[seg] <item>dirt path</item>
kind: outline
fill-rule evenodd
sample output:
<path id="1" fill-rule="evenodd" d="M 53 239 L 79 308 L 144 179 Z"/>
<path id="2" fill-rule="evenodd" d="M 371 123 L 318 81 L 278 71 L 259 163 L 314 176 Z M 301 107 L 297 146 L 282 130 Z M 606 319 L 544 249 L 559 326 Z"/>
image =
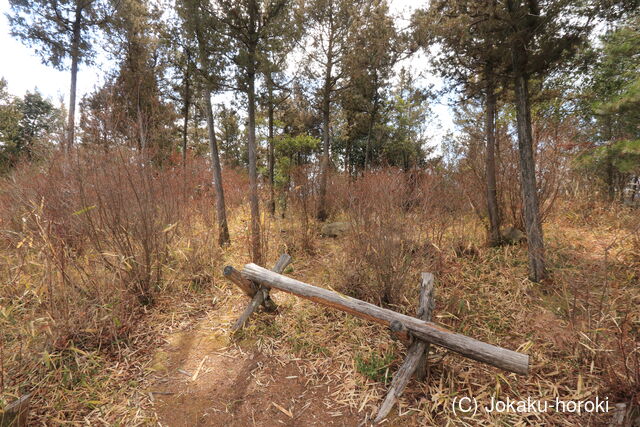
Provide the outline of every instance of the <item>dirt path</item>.
<path id="1" fill-rule="evenodd" d="M 317 425 L 354 426 L 358 424 L 358 417 L 341 408 L 335 407 L 330 398 L 331 391 L 325 386 L 313 386 L 302 374 L 295 360 L 284 362 L 268 357 L 253 345 L 247 345 L 245 349 L 229 341 L 228 332 L 208 319 L 202 321 L 189 331 L 175 333 L 169 336 L 166 345 L 156 353 L 153 365 L 156 377 L 149 391 L 152 396 L 153 406 L 160 424 L 164 426 L 245 426 L 249 425 L 266 426 L 312 426 Z"/>

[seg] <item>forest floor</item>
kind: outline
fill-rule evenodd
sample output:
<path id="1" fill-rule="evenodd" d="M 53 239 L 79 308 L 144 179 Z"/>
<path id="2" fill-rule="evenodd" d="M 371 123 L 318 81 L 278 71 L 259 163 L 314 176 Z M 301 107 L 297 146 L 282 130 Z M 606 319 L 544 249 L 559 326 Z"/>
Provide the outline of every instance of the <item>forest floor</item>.
<path id="1" fill-rule="evenodd" d="M 630 349 L 622 344 L 628 322 L 636 329 L 640 318 L 640 270 L 629 267 L 628 257 L 636 257 L 621 230 L 605 212 L 600 219 L 589 219 L 562 209 L 544 226 L 551 279 L 541 285 L 528 282 L 526 244 L 493 248 L 483 246 L 483 228 L 472 220 L 466 231 L 478 252 L 458 257 L 452 249 L 443 249 L 443 264 L 437 274 L 434 320 L 462 334 L 530 355 L 530 375 L 516 376 L 432 346 L 428 375 L 424 382 L 412 381 L 384 425 L 606 425 L 614 417 L 615 405 L 633 399 L 634 373 L 629 371 L 634 350 L 619 364 L 619 355 Z M 236 214 L 230 234 L 237 236 L 231 246 L 222 252 L 219 271 L 214 271 L 209 284 L 184 296 L 163 296 L 139 323 L 129 345 L 115 358 L 96 361 L 94 370 L 72 386 L 75 391 L 60 398 L 65 389 L 59 389 L 54 406 L 34 408 L 34 415 L 47 424 L 62 424 L 65 401 L 83 402 L 89 409 L 77 424 L 191 426 L 296 426 L 319 425 L 353 426 L 366 424 L 374 415 L 384 396 L 389 382 L 404 357 L 402 344 L 391 339 L 384 328 L 276 291 L 272 297 L 279 307 L 276 313 L 259 312 L 252 317 L 249 326 L 232 336 L 230 327 L 249 301 L 246 296 L 222 277 L 222 265 L 240 267 L 249 260 L 246 250 L 246 211 Z M 340 279 L 344 238 L 316 238 L 311 254 L 287 242 L 295 241 L 294 231 L 285 219 L 270 222 L 267 235 L 269 268 L 285 250 L 294 258 L 286 274 L 309 283 L 330 288 Z M 453 408 L 454 399 L 468 396 L 486 406 L 492 399 L 583 400 L 608 399 L 610 411 L 606 414 L 544 413 L 489 413 L 463 414 Z M 407 301 L 406 313 L 415 309 L 416 301 Z M 416 293 L 420 271 L 414 271 Z"/>
<path id="2" fill-rule="evenodd" d="M 578 217 L 556 216 L 545 228 L 552 279 L 541 286 L 526 280 L 527 257 L 525 246 L 478 247 L 479 252 L 468 258 L 446 253 L 447 261 L 437 280 L 435 320 L 469 336 L 531 355 L 531 374 L 523 378 L 463 358 L 439 348 L 432 348 L 429 377 L 423 382 L 411 382 L 386 425 L 527 425 L 544 423 L 554 425 L 604 425 L 612 419 L 616 403 L 625 402 L 624 387 L 615 374 L 600 366 L 598 354 L 612 352 L 613 336 L 599 337 L 592 332 L 606 329 L 609 317 L 625 312 L 638 319 L 638 271 L 629 270 L 624 262 L 628 254 L 617 229 L 603 223 L 578 224 Z M 403 359 L 403 345 L 391 340 L 383 328 L 278 292 L 273 297 L 279 307 L 279 312 L 254 314 L 249 327 L 231 337 L 230 327 L 249 300 L 216 273 L 213 286 L 194 300 L 170 303 L 146 320 L 157 339 L 146 342 L 132 394 L 120 394 L 121 404 L 99 409 L 106 419 L 124 418 L 125 422 L 168 426 L 219 425 L 299 426 L 314 425 L 335 425 L 354 426 L 371 419 L 384 396 L 388 382 Z M 533 413 L 480 413 L 470 416 L 452 411 L 454 397 L 471 396 L 488 405 L 492 396 L 499 398 L 551 400 L 557 398 L 579 400 L 609 399 L 609 414 Z M 314 257 L 296 252 L 287 274 L 313 284 L 329 287 L 336 276 L 332 268 L 341 256 L 341 239 L 318 239 Z M 241 240 L 225 252 L 225 263 L 240 268 L 247 258 Z M 600 310 L 601 317 L 588 316 L 586 312 Z M 275 244 L 270 263 L 278 257 Z M 284 223 L 270 228 L 279 231 Z"/>

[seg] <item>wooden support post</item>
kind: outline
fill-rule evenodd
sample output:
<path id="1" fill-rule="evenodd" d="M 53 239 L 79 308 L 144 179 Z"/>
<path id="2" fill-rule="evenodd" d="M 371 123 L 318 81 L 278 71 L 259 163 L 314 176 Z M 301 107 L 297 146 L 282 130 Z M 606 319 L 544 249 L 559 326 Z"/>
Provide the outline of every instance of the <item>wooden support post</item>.
<path id="1" fill-rule="evenodd" d="M 270 311 L 275 310 L 276 306 L 269 296 L 270 287 L 266 286 L 258 286 L 253 282 L 242 277 L 233 267 L 227 266 L 224 271 L 226 277 L 227 277 L 243 289 L 247 286 L 246 282 L 250 283 L 255 288 L 252 300 L 232 327 L 232 331 L 236 331 L 244 326 L 250 317 L 257 309 L 260 305 L 264 303 L 266 309 Z M 283 272 L 290 263 L 292 259 L 288 254 L 282 254 L 274 266 L 272 271 L 279 274 Z M 228 268 L 230 273 L 231 274 L 227 275 Z M 241 285 L 238 283 L 244 283 Z"/>
<path id="2" fill-rule="evenodd" d="M 392 339 L 402 342 L 405 347 L 409 347 L 411 345 L 412 339 L 410 335 L 408 330 L 405 325 L 398 321 L 395 320 L 389 323 L 389 331 L 391 335 Z"/>
<path id="3" fill-rule="evenodd" d="M 223 275 L 229 280 L 240 288 L 245 294 L 253 299 L 260 287 L 253 282 L 244 278 L 238 270 L 231 266 L 226 266 L 223 271 Z M 264 306 L 266 311 L 275 311 L 277 307 L 268 294 L 266 297 L 262 299 L 260 303 Z"/>
<path id="4" fill-rule="evenodd" d="M 238 270 L 231 266 L 226 266 L 223 271 L 223 275 L 229 280 L 233 283 L 237 285 L 246 295 L 252 298 L 255 294 L 258 288 L 254 283 L 249 280 L 245 279 Z"/>
<path id="5" fill-rule="evenodd" d="M 254 264 L 246 264 L 242 271 L 244 277 L 258 283 L 290 293 L 326 306 L 335 308 L 350 313 L 355 316 L 388 326 L 392 321 L 396 320 L 403 324 L 415 338 L 441 346 L 469 358 L 498 367 L 505 370 L 521 374 L 528 374 L 528 355 L 485 343 L 463 335 L 452 332 L 436 324 L 409 316 L 325 289 L 316 287 L 273 272 Z"/>
<path id="6" fill-rule="evenodd" d="M 0 416 L 0 427 L 26 427 L 27 425 L 31 396 L 31 394 L 27 394 L 6 406 Z"/>
<path id="7" fill-rule="evenodd" d="M 274 272 L 279 274 L 283 273 L 287 266 L 291 263 L 292 259 L 291 256 L 285 253 L 286 254 L 282 254 L 274 266 L 272 270 Z"/>
<path id="8" fill-rule="evenodd" d="M 233 326 L 231 331 L 236 331 L 242 328 L 256 309 L 264 302 L 265 298 L 265 293 L 260 289 L 254 296 L 249 305 L 245 309 L 242 314 L 237 320 Z"/>
<path id="9" fill-rule="evenodd" d="M 423 272 L 421 276 L 421 283 L 419 301 L 417 313 L 417 317 L 426 321 L 431 321 L 432 316 L 435 305 L 435 296 L 434 283 L 435 279 L 433 274 Z M 430 345 L 427 341 L 425 350 L 415 372 L 415 376 L 418 381 L 422 381 L 426 376 L 428 356 L 430 349 Z"/>
<path id="10" fill-rule="evenodd" d="M 413 340 L 407 351 L 406 357 L 403 363 L 394 376 L 392 382 L 385 399 L 379 409 L 373 424 L 381 422 L 387 416 L 406 387 L 411 377 L 414 373 L 419 380 L 423 378 L 426 372 L 426 362 L 430 346 L 429 343 L 421 340 Z M 423 320 L 430 322 L 435 303 L 433 295 L 434 291 L 434 276 L 429 273 L 422 273 L 421 282 L 419 303 L 417 313 L 418 317 Z M 393 321 L 390 325 L 390 329 L 397 329 L 399 322 Z"/>

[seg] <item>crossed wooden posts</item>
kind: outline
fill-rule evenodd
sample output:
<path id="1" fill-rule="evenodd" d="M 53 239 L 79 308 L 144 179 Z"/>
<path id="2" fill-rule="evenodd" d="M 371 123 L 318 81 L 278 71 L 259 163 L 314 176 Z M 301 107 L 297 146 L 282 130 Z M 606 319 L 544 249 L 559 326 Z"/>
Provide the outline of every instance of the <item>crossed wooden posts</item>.
<path id="1" fill-rule="evenodd" d="M 527 374 L 529 361 L 527 355 L 479 341 L 463 335 L 452 332 L 430 321 L 434 305 L 434 275 L 423 272 L 421 280 L 420 297 L 417 317 L 412 317 L 325 289 L 321 288 L 287 277 L 280 274 L 292 260 L 287 254 L 281 256 L 271 271 L 254 264 L 246 264 L 241 273 L 228 265 L 224 270 L 224 275 L 253 299 L 233 327 L 234 332 L 244 326 L 251 314 L 262 304 L 268 310 L 272 310 L 276 307 L 269 297 L 269 289 L 275 288 L 332 308 L 344 311 L 358 317 L 388 326 L 393 336 L 409 343 L 407 354 L 403 363 L 394 376 L 387 395 L 380 408 L 374 422 L 378 423 L 386 417 L 405 388 L 414 372 L 419 380 L 425 376 L 426 362 L 430 344 L 439 345 L 471 359 L 492 365 L 502 369 L 520 374 Z"/>
<path id="2" fill-rule="evenodd" d="M 253 312 L 262 304 L 267 311 L 274 311 L 277 307 L 270 297 L 269 292 L 270 288 L 266 286 L 255 283 L 243 277 L 236 269 L 231 266 L 226 266 L 223 272 L 224 276 L 235 284 L 252 299 L 250 303 L 232 327 L 232 331 L 236 331 L 244 326 Z M 282 254 L 274 266 L 272 271 L 276 273 L 282 273 L 292 260 L 288 254 Z"/>

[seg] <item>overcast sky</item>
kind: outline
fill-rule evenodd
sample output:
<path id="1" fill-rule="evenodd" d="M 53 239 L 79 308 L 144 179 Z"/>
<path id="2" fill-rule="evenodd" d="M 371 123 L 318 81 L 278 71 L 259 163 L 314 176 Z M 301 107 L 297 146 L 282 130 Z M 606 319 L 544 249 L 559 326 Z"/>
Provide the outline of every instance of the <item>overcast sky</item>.
<path id="1" fill-rule="evenodd" d="M 43 64 L 33 50 L 25 46 L 19 41 L 11 37 L 8 21 L 5 15 L 10 9 L 8 0 L 0 0 L 0 45 L 1 49 L 0 76 L 7 80 L 9 92 L 18 96 L 23 96 L 26 91 L 32 91 L 36 88 L 45 96 L 50 98 L 56 104 L 63 98 L 67 103 L 70 81 L 70 73 L 66 71 L 59 71 Z M 78 101 L 85 94 L 104 83 L 104 70 L 109 68 L 108 61 L 98 58 L 96 66 L 88 66 L 80 65 L 78 77 Z M 438 144 L 445 133 L 453 128 L 450 110 L 444 101 L 440 103 L 431 104 L 434 115 L 429 127 L 429 132 L 433 138 L 434 145 Z M 428 62 L 424 54 L 419 54 L 401 64 L 415 73 L 421 73 L 425 84 L 430 83 L 440 87 L 442 82 L 435 76 L 427 71 Z M 405 19 L 409 17 L 412 11 L 422 3 L 409 0 L 390 0 L 392 13 L 402 15 Z M 399 23 L 403 26 L 407 24 L 404 19 Z"/>

